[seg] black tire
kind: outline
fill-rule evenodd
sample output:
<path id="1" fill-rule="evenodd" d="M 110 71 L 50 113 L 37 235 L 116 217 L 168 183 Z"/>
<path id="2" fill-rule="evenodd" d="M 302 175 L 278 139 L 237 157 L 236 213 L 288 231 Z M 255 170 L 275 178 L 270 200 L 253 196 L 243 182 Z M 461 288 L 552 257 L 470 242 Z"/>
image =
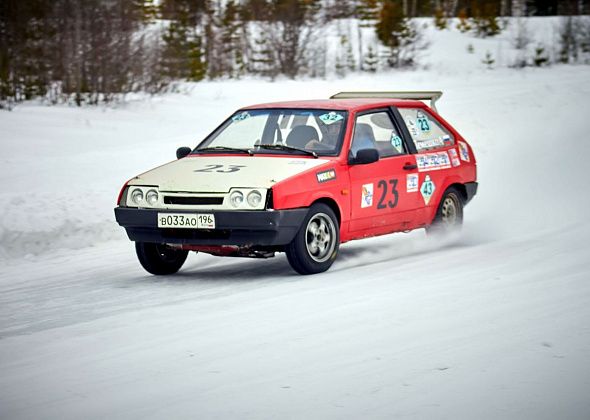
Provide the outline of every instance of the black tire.
<path id="1" fill-rule="evenodd" d="M 427 234 L 442 235 L 458 231 L 461 229 L 463 222 L 463 215 L 464 201 L 463 196 L 459 190 L 454 187 L 450 187 L 444 193 L 439 204 L 433 223 L 426 228 Z"/>
<path id="2" fill-rule="evenodd" d="M 310 207 L 310 210 L 305 218 L 299 231 L 293 240 L 286 248 L 286 252 L 287 258 L 292 268 L 297 272 L 304 275 L 320 273 L 328 270 L 335 260 L 337 256 L 340 242 L 339 231 L 339 225 L 334 211 L 327 205 L 320 203 L 316 203 Z"/>
<path id="3" fill-rule="evenodd" d="M 135 245 L 137 256 L 142 267 L 148 272 L 155 275 L 168 275 L 176 273 L 182 266 L 186 260 L 188 255 L 188 251 L 184 250 L 175 249 L 163 244 L 136 242 Z"/>

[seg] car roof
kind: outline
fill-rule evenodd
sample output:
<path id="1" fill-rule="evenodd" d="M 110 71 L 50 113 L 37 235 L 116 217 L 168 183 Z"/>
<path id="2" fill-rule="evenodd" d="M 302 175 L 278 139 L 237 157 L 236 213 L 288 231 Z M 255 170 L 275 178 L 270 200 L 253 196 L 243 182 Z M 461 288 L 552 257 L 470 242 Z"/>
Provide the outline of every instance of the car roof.
<path id="1" fill-rule="evenodd" d="M 325 109 L 336 110 L 359 111 L 390 106 L 403 107 L 423 107 L 426 105 L 422 102 L 417 100 L 413 100 L 374 98 L 355 98 L 353 99 L 327 99 L 311 100 L 291 101 L 267 103 L 253 105 L 242 108 L 243 110 L 264 109 L 278 109 L 288 108 L 303 109 Z"/>

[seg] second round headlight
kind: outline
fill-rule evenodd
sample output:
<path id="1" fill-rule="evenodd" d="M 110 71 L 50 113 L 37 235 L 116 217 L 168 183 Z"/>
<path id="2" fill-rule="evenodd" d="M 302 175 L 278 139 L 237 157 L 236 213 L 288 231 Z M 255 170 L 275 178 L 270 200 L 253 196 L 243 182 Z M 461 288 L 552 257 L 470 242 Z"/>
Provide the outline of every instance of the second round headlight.
<path id="1" fill-rule="evenodd" d="M 249 193 L 247 197 L 247 201 L 250 206 L 255 208 L 259 206 L 262 200 L 262 196 L 259 191 L 254 190 Z"/>
<path id="2" fill-rule="evenodd" d="M 157 191 L 152 189 L 147 192 L 145 197 L 146 201 L 150 206 L 154 206 L 158 203 L 159 195 Z"/>

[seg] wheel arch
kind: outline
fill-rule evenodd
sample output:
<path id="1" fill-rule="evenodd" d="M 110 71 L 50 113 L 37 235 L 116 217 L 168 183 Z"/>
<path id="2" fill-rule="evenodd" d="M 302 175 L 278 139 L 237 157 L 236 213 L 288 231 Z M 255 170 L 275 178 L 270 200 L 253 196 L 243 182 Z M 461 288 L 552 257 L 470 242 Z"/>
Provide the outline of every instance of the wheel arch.
<path id="1" fill-rule="evenodd" d="M 444 194 L 445 192 L 452 188 L 454 188 L 459 191 L 460 195 L 461 200 L 462 198 L 462 203 L 465 204 L 468 198 L 467 191 L 465 185 L 461 183 L 457 182 L 456 182 L 447 186 L 444 191 L 442 196 L 441 197 L 441 201 Z"/>
<path id="2" fill-rule="evenodd" d="M 445 195 L 448 190 L 452 188 L 456 189 L 459 193 L 462 204 L 465 204 L 467 200 L 467 193 L 465 185 L 458 180 L 454 179 L 447 182 L 444 188 L 441 192 L 440 195 L 436 201 L 436 205 L 426 207 L 429 213 L 427 217 L 429 225 L 433 223 L 439 208 Z"/>
<path id="3" fill-rule="evenodd" d="M 326 205 L 331 208 L 334 212 L 336 216 L 339 226 L 343 225 L 342 224 L 342 218 L 341 211 L 337 203 L 334 199 L 327 197 L 323 197 L 317 199 L 310 204 L 312 205 L 317 203 L 321 203 Z"/>

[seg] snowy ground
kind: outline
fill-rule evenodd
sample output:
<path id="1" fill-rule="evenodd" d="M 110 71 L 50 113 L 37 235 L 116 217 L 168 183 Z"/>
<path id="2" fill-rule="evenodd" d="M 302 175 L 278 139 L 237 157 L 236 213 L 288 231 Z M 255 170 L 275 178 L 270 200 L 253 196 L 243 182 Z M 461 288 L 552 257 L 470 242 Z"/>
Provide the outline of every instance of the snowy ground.
<path id="1" fill-rule="evenodd" d="M 590 67 L 566 66 L 518 71 L 505 68 L 486 70 L 480 62 L 457 52 L 471 42 L 479 52 L 488 41 L 469 39 L 455 31 L 436 38 L 427 57 L 429 70 L 351 77 L 342 80 L 268 83 L 254 80 L 198 84 L 187 95 L 172 95 L 115 108 L 85 109 L 24 105 L 0 114 L 0 200 L 0 392 L 0 418 L 322 418 L 590 418 L 590 256 L 587 179 L 590 123 L 584 110 L 590 93 Z M 177 146 L 192 145 L 238 106 L 273 100 L 322 97 L 349 89 L 444 89 L 438 110 L 471 142 L 479 161 L 480 193 L 467 208 L 463 235 L 448 243 L 429 242 L 420 231 L 345 244 L 334 267 L 326 274 L 304 277 L 293 274 L 284 257 L 260 261 L 192 255 L 178 276 L 156 278 L 145 274 L 136 262 L 132 245 L 114 221 L 112 210 L 120 186 L 127 178 L 174 157 Z M 456 54 L 457 68 L 437 48 L 437 41 Z"/>

